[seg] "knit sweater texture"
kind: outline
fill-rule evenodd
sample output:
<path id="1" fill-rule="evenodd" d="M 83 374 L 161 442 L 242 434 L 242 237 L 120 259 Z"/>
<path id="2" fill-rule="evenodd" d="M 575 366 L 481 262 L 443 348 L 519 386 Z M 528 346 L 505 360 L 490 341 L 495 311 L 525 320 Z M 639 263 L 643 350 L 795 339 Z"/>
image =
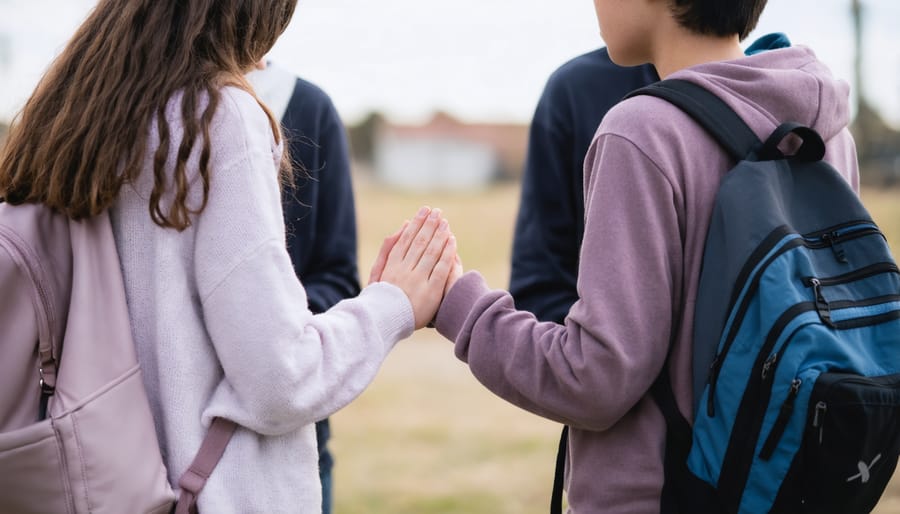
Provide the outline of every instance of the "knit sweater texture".
<path id="1" fill-rule="evenodd" d="M 199 510 L 208 513 L 315 513 L 321 509 L 314 422 L 327 417 L 349 403 L 367 387 L 395 342 L 413 333 L 413 311 L 405 294 L 397 287 L 379 282 L 317 316 L 310 311 L 305 290 L 297 278 L 286 248 L 277 166 L 281 153 L 264 112 L 251 94 L 228 86 L 223 89 L 210 129 L 211 175 L 208 203 L 185 231 L 161 228 L 152 222 L 148 207 L 153 181 L 153 155 L 161 143 L 158 124 L 151 126 L 144 168 L 138 180 L 124 187 L 111 214 L 122 266 L 134 338 L 162 452 L 173 487 L 194 457 L 213 417 L 225 417 L 240 425 L 199 498 Z M 164 173 L 171 185 L 174 176 L 175 158 L 183 133 L 180 95 L 175 95 L 167 105 L 166 120 L 172 142 Z M 200 207 L 202 190 L 198 170 L 201 144 L 193 145 L 186 178 L 192 183 L 188 205 Z M 164 209 L 173 197 L 163 196 Z"/>

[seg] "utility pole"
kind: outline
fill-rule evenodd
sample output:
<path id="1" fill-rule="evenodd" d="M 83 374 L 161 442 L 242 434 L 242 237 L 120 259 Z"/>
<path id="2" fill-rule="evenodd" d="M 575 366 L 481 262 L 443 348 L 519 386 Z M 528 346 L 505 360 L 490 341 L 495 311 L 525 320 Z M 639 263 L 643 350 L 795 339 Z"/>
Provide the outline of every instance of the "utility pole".
<path id="1" fill-rule="evenodd" d="M 861 106 L 862 98 L 863 81 L 862 76 L 862 6 L 860 0 L 851 0 L 851 10 L 853 22 L 854 38 L 854 61 L 853 68 L 855 85 L 856 85 L 854 98 L 857 108 L 858 113 Z"/>
<path id="2" fill-rule="evenodd" d="M 863 9 L 861 0 L 851 0 L 851 11 L 853 23 L 854 39 L 854 53 L 853 70 L 855 87 L 854 92 L 854 100 L 856 107 L 855 131 L 854 135 L 859 156 L 864 159 L 868 152 L 870 119 L 869 121 L 870 110 L 864 95 L 864 82 L 862 68 L 863 51 L 862 46 L 863 23 L 862 19 Z"/>

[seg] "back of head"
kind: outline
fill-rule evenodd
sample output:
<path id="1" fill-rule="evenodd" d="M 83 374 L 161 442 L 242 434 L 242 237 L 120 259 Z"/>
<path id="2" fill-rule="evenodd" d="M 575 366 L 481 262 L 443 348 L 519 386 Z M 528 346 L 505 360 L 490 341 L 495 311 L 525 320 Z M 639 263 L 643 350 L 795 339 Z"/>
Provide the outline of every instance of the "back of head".
<path id="1" fill-rule="evenodd" d="M 698 34 L 722 37 L 738 34 L 742 41 L 755 27 L 766 4 L 767 0 L 669 0 L 676 19 L 682 26 Z"/>
<path id="2" fill-rule="evenodd" d="M 190 225 L 189 215 L 203 210 L 209 187 L 209 127 L 219 100 L 219 88 L 230 84 L 253 92 L 242 76 L 271 49 L 292 18 L 297 0 L 100 0 L 48 71 L 10 129 L 9 138 L 0 158 L 0 196 L 11 203 L 43 203 L 77 219 L 94 216 L 111 206 L 123 184 L 137 179 L 147 154 L 153 150 L 154 186 L 149 208 L 155 222 L 161 226 L 183 229 Z M 187 206 L 186 162 L 198 140 L 201 144 L 200 173 L 204 190 L 203 204 L 194 210 Z M 181 107 L 184 129 L 183 141 L 170 141 L 165 119 L 166 102 L 178 91 L 184 92 Z M 169 179 L 163 173 L 170 146 L 178 149 L 175 176 Z M 159 122 L 160 147 L 149 149 L 146 141 L 153 121 Z M 175 191 L 173 205 L 162 206 L 160 200 L 169 186 Z M 198 117 L 203 96 L 209 100 Z M 276 134 L 278 124 L 269 116 Z"/>

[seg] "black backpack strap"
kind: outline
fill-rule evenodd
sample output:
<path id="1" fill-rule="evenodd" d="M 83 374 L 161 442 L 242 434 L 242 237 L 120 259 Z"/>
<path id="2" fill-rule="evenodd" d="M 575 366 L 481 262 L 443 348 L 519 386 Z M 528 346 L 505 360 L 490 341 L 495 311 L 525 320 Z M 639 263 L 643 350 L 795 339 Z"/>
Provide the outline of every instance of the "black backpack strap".
<path id="1" fill-rule="evenodd" d="M 662 492 L 660 510 L 662 514 L 686 513 L 691 512 L 716 513 L 724 511 L 717 499 L 713 488 L 692 474 L 687 468 L 687 459 L 692 443 L 692 429 L 688 420 L 683 416 L 678 408 L 670 378 L 671 346 L 662 369 L 651 387 L 650 392 L 666 421 L 667 428 L 664 467 L 665 478 Z M 632 92 L 626 98 L 639 95 L 650 95 L 666 100 L 682 110 L 701 126 L 736 160 L 757 159 L 757 154 L 763 147 L 763 143 L 739 116 L 720 98 L 699 85 L 684 80 L 670 79 L 655 83 Z M 782 138 L 796 127 L 788 127 Z"/>
<path id="2" fill-rule="evenodd" d="M 567 450 L 568 434 L 569 426 L 564 426 L 561 433 L 558 449 L 556 463 L 554 479 L 550 507 L 550 514 L 562 514 L 562 501 L 565 465 Z"/>
<path id="3" fill-rule="evenodd" d="M 741 118 L 720 98 L 703 87 L 688 81 L 677 79 L 666 79 L 631 92 L 626 98 L 641 95 L 653 96 L 666 100 L 679 108 L 707 130 L 726 150 L 736 160 L 745 159 L 762 145 L 760 140 Z"/>

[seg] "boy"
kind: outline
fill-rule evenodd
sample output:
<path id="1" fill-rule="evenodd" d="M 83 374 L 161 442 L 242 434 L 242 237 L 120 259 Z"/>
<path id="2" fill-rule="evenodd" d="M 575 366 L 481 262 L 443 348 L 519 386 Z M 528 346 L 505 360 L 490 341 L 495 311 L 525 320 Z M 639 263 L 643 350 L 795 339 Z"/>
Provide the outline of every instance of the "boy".
<path id="1" fill-rule="evenodd" d="M 670 376 L 680 411 L 692 420 L 691 345 L 693 316 L 704 243 L 716 191 L 723 175 L 734 164 L 714 140 L 682 111 L 660 99 L 642 96 L 626 100 L 611 109 L 600 126 L 585 160 L 585 227 L 578 274 L 579 298 L 569 311 L 564 325 L 538 322 L 533 316 L 516 310 L 508 293 L 489 290 L 478 273 L 468 273 L 451 285 L 436 318 L 436 329 L 455 342 L 456 355 L 468 364 L 478 379 L 499 396 L 529 411 L 571 426 L 566 481 L 570 511 L 576 514 L 660 512 L 666 429 L 664 419 L 648 391 L 665 362 L 671 343 Z M 849 120 L 848 85 L 835 79 L 808 48 L 791 47 L 745 56 L 739 42 L 754 28 L 766 0 L 594 0 L 601 32 L 614 62 L 621 65 L 654 64 L 661 78 L 681 78 L 709 88 L 739 113 L 763 140 L 780 122 L 790 120 L 811 126 L 824 137 L 828 150 L 826 160 L 843 173 L 853 187 L 859 189 L 855 150 L 847 128 Z"/>
<path id="2" fill-rule="evenodd" d="M 531 125 L 520 200 L 514 235 L 509 289 L 517 308 L 531 312 L 540 320 L 562 323 L 571 306 L 578 298 L 576 279 L 579 252 L 584 228 L 583 164 L 585 155 L 600 122 L 610 108 L 624 98 L 627 93 L 658 80 L 655 70 L 649 65 L 622 68 L 611 61 L 606 48 L 599 48 L 576 57 L 561 65 L 548 79 L 535 110 Z M 562 469 L 566 450 L 567 428 L 562 433 L 553 488 L 554 495 L 560 494 Z"/>

